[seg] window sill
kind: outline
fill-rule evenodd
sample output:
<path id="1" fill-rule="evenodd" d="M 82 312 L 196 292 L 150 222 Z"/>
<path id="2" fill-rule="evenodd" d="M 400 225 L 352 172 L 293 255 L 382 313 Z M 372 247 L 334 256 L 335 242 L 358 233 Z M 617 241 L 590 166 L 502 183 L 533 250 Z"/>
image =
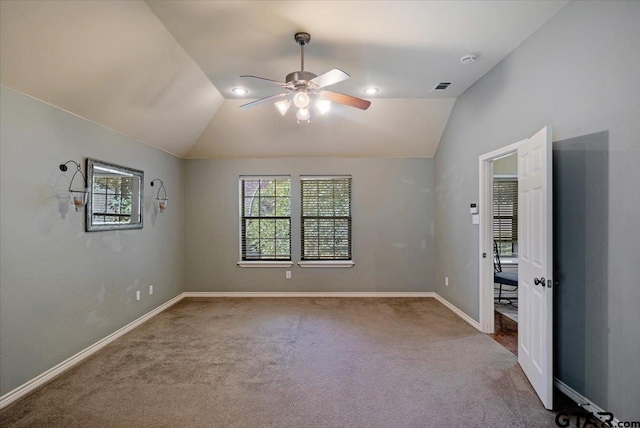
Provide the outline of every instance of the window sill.
<path id="1" fill-rule="evenodd" d="M 241 261 L 237 263 L 239 267 L 248 268 L 272 268 L 291 267 L 294 263 L 291 261 Z"/>
<path id="2" fill-rule="evenodd" d="M 354 265 L 354 261 L 347 261 L 333 260 L 331 261 L 302 261 L 298 262 L 298 265 L 303 268 L 349 268 Z"/>

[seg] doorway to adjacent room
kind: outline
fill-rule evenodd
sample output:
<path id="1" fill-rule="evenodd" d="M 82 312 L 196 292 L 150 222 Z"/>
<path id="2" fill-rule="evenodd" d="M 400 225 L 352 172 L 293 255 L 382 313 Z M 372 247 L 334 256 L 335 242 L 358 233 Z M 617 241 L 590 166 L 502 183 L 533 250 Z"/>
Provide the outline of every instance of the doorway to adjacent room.
<path id="1" fill-rule="evenodd" d="M 493 238 L 494 290 L 494 333 L 492 337 L 516 356 L 518 348 L 518 246 L 518 185 L 517 156 L 515 152 L 503 157 L 493 160 L 492 205 Z"/>

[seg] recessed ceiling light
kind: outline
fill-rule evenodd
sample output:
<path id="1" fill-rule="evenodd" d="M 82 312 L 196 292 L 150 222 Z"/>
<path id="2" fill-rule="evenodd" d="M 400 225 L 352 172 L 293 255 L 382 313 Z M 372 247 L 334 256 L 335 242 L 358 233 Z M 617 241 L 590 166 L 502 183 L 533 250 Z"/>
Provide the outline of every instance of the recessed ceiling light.
<path id="1" fill-rule="evenodd" d="M 369 95 L 373 95 L 379 92 L 379 89 L 375 87 L 368 87 L 364 89 L 363 92 Z"/>
<path id="2" fill-rule="evenodd" d="M 248 92 L 248 90 L 244 88 L 238 87 L 234 88 L 233 87 L 232 92 L 236 95 L 240 95 L 238 96 L 246 95 Z"/>

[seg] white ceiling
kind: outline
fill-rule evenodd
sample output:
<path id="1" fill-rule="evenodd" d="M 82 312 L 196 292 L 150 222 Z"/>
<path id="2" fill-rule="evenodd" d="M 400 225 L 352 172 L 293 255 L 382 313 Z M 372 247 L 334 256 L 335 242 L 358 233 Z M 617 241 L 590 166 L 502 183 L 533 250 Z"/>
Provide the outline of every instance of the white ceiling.
<path id="1" fill-rule="evenodd" d="M 191 158 L 309 156 L 430 157 L 434 154 L 455 99 L 568 3 L 565 1 L 163 1 L 1 1 L 0 75 L 1 83 L 178 156 Z M 329 89 L 372 100 L 372 106 L 367 112 L 336 105 L 328 115 L 296 127 L 291 111 L 285 119 L 269 104 L 241 110 L 230 89 L 240 85 L 250 90 L 247 100 L 274 94 L 272 86 L 238 77 L 244 73 L 280 80 L 300 67 L 300 49 L 292 37 L 297 30 L 311 33 L 311 43 L 305 48 L 305 69 L 319 74 L 338 67 L 353 77 Z M 469 53 L 479 54 L 478 62 L 462 65 L 459 57 Z M 435 93 L 430 90 L 440 81 L 454 82 L 445 92 Z M 380 88 L 380 93 L 369 99 L 361 90 L 370 84 Z"/>
<path id="2" fill-rule="evenodd" d="M 457 97 L 494 66 L 567 3 L 559 1 L 261 1 L 179 1 L 147 0 L 149 6 L 215 85 L 225 98 L 237 98 L 229 91 L 236 86 L 249 87 L 253 99 L 274 94 L 272 86 L 240 78 L 241 74 L 256 75 L 282 81 L 289 72 L 300 70 L 300 49 L 293 37 L 298 30 L 311 33 L 311 42 L 305 49 L 305 69 L 318 74 L 338 67 L 353 77 L 333 89 L 363 98 L 362 89 L 370 84 L 382 90 L 376 97 L 399 98 Z M 467 53 L 479 53 L 479 60 L 470 65 L 461 65 L 460 58 Z M 443 93 L 430 92 L 441 81 L 453 82 Z"/>
<path id="3" fill-rule="evenodd" d="M 197 140 L 223 100 L 217 89 L 143 2 L 131 1 L 2 1 L 0 11 L 0 77 L 2 84 L 27 94 L 178 156 L 185 156 Z"/>

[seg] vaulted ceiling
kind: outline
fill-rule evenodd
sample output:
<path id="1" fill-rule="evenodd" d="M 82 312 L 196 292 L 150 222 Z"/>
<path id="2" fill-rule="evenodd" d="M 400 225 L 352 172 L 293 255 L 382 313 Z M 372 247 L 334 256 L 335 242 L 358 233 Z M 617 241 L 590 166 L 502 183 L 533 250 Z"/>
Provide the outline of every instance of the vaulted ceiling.
<path id="1" fill-rule="evenodd" d="M 21 1 L 3 0 L 0 4 L 0 83 L 175 155 L 188 158 L 286 157 L 433 157 L 456 98 L 466 90 L 561 9 L 568 1 L 162 1 Z M 311 42 L 305 50 L 305 69 L 319 74 L 337 67 L 352 75 L 350 80 L 331 86 L 332 90 L 372 100 L 372 107 L 364 111 L 334 104 L 330 113 L 298 126 L 292 113 L 282 118 L 270 102 L 247 110 L 238 107 L 248 101 L 277 93 L 271 85 L 238 77 L 245 73 L 283 81 L 286 74 L 300 69 L 300 49 L 292 37 L 297 31 L 311 32 Z M 462 64 L 459 58 L 471 52 L 479 57 L 475 63 Z M 431 88 L 442 81 L 453 82 L 447 90 L 435 93 Z M 249 95 L 240 98 L 230 91 L 234 86 L 249 89 Z M 375 96 L 366 96 L 362 90 L 369 85 L 381 89 Z"/>

